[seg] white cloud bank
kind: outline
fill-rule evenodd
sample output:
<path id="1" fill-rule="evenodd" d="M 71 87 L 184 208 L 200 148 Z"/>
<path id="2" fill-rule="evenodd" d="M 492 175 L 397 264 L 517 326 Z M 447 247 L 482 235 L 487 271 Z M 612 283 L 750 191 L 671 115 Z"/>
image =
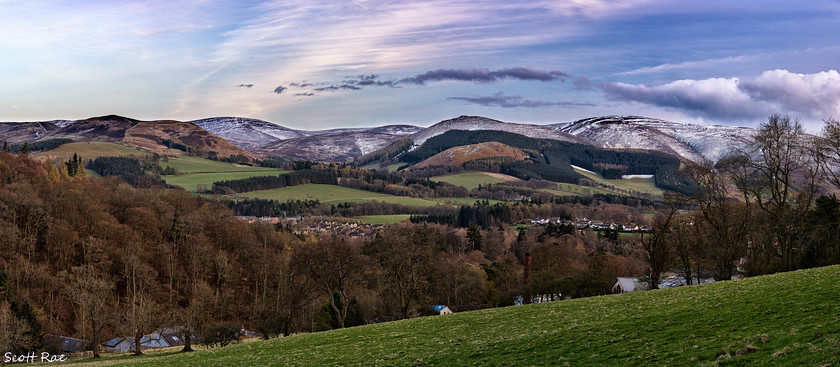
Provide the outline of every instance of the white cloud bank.
<path id="1" fill-rule="evenodd" d="M 840 116 L 840 74 L 835 69 L 811 74 L 800 74 L 778 69 L 765 71 L 755 78 L 714 78 L 698 80 L 685 79 L 655 86 L 626 84 L 618 82 L 598 84 L 598 87 L 612 100 L 639 102 L 644 104 L 686 111 L 699 116 L 715 119 L 728 119 L 743 120 L 766 117 L 773 113 L 781 113 L 815 119 L 821 119 Z"/>

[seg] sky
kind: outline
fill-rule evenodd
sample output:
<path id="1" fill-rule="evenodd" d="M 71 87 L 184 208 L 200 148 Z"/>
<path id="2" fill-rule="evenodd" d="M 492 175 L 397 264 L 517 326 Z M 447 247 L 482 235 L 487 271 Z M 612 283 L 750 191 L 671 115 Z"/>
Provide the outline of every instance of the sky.
<path id="1" fill-rule="evenodd" d="M 681 122 L 755 127 L 776 112 L 800 119 L 809 131 L 819 131 L 823 119 L 840 118 L 840 45 L 835 34 L 840 25 L 840 2 L 835 0 L 781 1 L 656 0 L 414 1 L 388 0 L 154 1 L 0 1 L 0 121 L 71 120 L 113 114 L 145 120 L 173 119 L 186 121 L 217 116 L 253 117 L 292 128 L 309 130 L 399 124 L 426 126 L 461 115 L 477 115 L 509 122 L 548 124 L 606 115 L 639 115 Z"/>

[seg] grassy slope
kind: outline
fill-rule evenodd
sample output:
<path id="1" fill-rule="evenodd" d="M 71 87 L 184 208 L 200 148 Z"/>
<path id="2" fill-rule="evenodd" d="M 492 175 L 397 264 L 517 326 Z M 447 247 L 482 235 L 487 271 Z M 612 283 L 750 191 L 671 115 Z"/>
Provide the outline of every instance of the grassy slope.
<path id="1" fill-rule="evenodd" d="M 401 321 L 250 343 L 186 354 L 176 354 L 107 360 L 98 365 L 199 365 L 203 366 L 254 365 L 544 365 L 779 365 L 817 365 L 840 362 L 840 304 L 837 299 L 840 288 L 840 265 L 823 268 L 689 287 L 494 309 Z"/>
<path id="2" fill-rule="evenodd" d="M 431 177 L 430 180 L 447 182 L 451 184 L 465 187 L 468 191 L 476 188 L 480 185 L 494 184 L 496 183 L 507 182 L 505 180 L 488 175 L 483 172 L 464 172 L 451 175 Z"/>
<path id="3" fill-rule="evenodd" d="M 355 202 L 376 201 L 414 206 L 429 207 L 440 205 L 451 205 L 455 206 L 466 205 L 472 205 L 477 201 L 481 201 L 485 199 L 473 198 L 453 198 L 449 197 L 439 198 L 420 198 L 397 196 L 343 187 L 335 185 L 313 184 L 295 186 L 275 189 L 248 192 L 239 194 L 241 196 L 253 198 L 272 199 L 281 201 L 292 200 L 317 199 L 322 202 L 336 204 L 346 202 Z M 502 202 L 497 200 L 488 200 L 492 204 Z"/>
<path id="4" fill-rule="evenodd" d="M 175 158 L 171 158 L 166 162 L 161 162 L 162 167 L 173 166 L 179 174 L 200 173 L 238 172 L 247 171 L 272 171 L 277 170 L 272 168 L 257 167 L 243 166 L 196 157 L 184 155 Z"/>
<path id="5" fill-rule="evenodd" d="M 222 162 L 196 157 L 183 155 L 176 158 L 171 158 L 166 162 L 162 162 L 161 166 L 165 167 L 170 166 L 176 169 L 177 174 L 173 176 L 167 176 L 163 178 L 168 184 L 177 185 L 182 187 L 189 191 L 195 191 L 201 183 L 208 188 L 212 187 L 213 182 L 219 181 L 245 178 L 259 176 L 269 176 L 276 175 L 287 172 L 282 170 L 270 168 L 245 166 Z"/>
<path id="6" fill-rule="evenodd" d="M 79 143 L 70 143 L 62 145 L 55 149 L 44 152 L 38 152 L 33 154 L 34 157 L 46 157 L 55 158 L 60 157 L 64 160 L 69 160 L 75 152 L 85 161 L 103 156 L 136 156 L 141 157 L 147 155 L 148 153 L 135 148 L 113 143 L 103 142 L 81 142 Z"/>
<path id="7" fill-rule="evenodd" d="M 611 185 L 621 189 L 632 190 L 657 196 L 663 196 L 663 191 L 655 186 L 653 178 L 647 179 L 642 178 L 626 179 L 604 179 L 602 176 L 581 170 L 575 168 L 575 172 L 579 173 L 597 182 L 607 185 Z"/>
<path id="8" fill-rule="evenodd" d="M 306 184 L 282 188 L 249 192 L 240 194 L 242 196 L 266 199 L 273 199 L 281 201 L 302 199 L 307 199 L 312 200 L 317 199 L 322 202 L 331 203 L 377 201 L 409 205 L 426 206 L 441 205 L 435 201 L 418 198 L 402 197 L 343 187 L 335 185 L 313 184 Z"/>
<path id="9" fill-rule="evenodd" d="M 199 184 L 204 184 L 208 189 L 212 187 L 213 182 L 238 179 L 261 176 L 275 176 L 289 171 L 279 170 L 266 170 L 255 167 L 258 170 L 251 170 L 236 172 L 202 173 L 183 174 L 172 176 L 165 176 L 164 180 L 168 184 L 180 186 L 189 191 L 196 191 Z"/>

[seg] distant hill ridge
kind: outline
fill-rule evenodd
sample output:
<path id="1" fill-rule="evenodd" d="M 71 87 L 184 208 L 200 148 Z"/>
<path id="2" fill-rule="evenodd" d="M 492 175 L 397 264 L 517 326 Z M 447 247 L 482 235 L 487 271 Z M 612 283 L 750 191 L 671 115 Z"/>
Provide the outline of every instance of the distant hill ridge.
<path id="1" fill-rule="evenodd" d="M 0 139 L 14 143 L 30 142 L 52 137 L 73 137 L 80 140 L 99 138 L 118 142 L 129 137 L 127 144 L 137 144 L 144 149 L 155 149 L 151 136 L 158 134 L 179 139 L 177 130 L 185 132 L 195 126 L 229 142 L 234 148 L 207 136 L 205 149 L 212 146 L 230 153 L 241 154 L 248 152 L 264 156 L 283 156 L 309 160 L 349 162 L 360 156 L 376 151 L 404 138 L 411 139 L 414 150 L 430 138 L 452 130 L 474 131 L 479 130 L 502 131 L 530 137 L 594 145 L 599 147 L 653 150 L 675 155 L 687 161 L 700 162 L 705 161 L 716 162 L 732 149 L 746 147 L 752 140 L 756 130 L 750 128 L 713 125 L 686 124 L 639 116 L 604 116 L 548 125 L 540 125 L 505 122 L 479 116 L 463 116 L 442 121 L 425 128 L 411 125 L 390 125 L 362 128 L 345 128 L 314 131 L 293 129 L 258 119 L 238 117 L 216 117 L 185 122 L 168 120 L 144 121 L 116 115 L 109 115 L 81 120 L 59 120 L 35 122 L 0 122 Z M 161 130 L 167 123 L 181 126 L 176 129 Z"/>

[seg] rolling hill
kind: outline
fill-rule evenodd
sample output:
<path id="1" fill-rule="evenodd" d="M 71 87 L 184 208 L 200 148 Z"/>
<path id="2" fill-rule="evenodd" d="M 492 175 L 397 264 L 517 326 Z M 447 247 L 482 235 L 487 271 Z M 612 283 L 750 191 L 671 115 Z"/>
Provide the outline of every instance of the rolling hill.
<path id="1" fill-rule="evenodd" d="M 109 357 L 96 363 L 101 366 L 156 366 L 179 365 L 223 366 L 278 365 L 363 365 L 367 366 L 424 365 L 551 365 L 592 366 L 615 365 L 638 366 L 664 365 L 677 366 L 717 365 L 833 365 L 840 362 L 840 305 L 836 300 L 840 265 L 703 285 L 543 303 L 419 318 L 248 343 L 190 353 L 147 354 L 141 357 Z M 88 365 L 87 360 L 68 365 Z"/>
<path id="2" fill-rule="evenodd" d="M 583 139 L 586 143 L 607 148 L 624 148 L 654 150 L 675 155 L 688 160 L 699 163 L 705 161 L 716 162 L 733 149 L 745 149 L 751 142 L 756 130 L 750 128 L 714 125 L 705 125 L 678 123 L 657 119 L 635 116 L 607 116 L 589 118 L 573 122 L 556 124 L 547 126 Z"/>
<path id="3" fill-rule="evenodd" d="M 487 158 L 506 157 L 518 161 L 527 159 L 530 156 L 521 150 L 498 142 L 485 142 L 481 143 L 453 147 L 432 156 L 413 166 L 415 168 L 421 168 L 429 166 L 460 166 L 467 162 Z"/>
<path id="4" fill-rule="evenodd" d="M 367 128 L 344 128 L 314 131 L 292 129 L 261 120 L 235 117 L 220 117 L 191 121 L 196 125 L 226 139 L 232 143 L 244 149 L 267 156 L 284 156 L 299 159 L 319 161 L 350 161 L 359 156 L 363 155 L 387 145 L 404 136 L 418 132 L 423 128 L 410 125 L 390 125 Z"/>
<path id="5" fill-rule="evenodd" d="M 110 115 L 75 121 L 16 123 L 0 123 L 0 139 L 13 143 L 32 142 L 56 138 L 70 138 L 77 142 L 111 142 L 137 148 L 147 152 L 165 155 L 175 155 L 183 152 L 163 145 L 163 140 L 168 140 L 185 148 L 204 153 L 215 151 L 219 156 L 240 155 L 255 157 L 255 155 L 191 123 L 171 120 L 142 121 L 115 115 Z"/>

